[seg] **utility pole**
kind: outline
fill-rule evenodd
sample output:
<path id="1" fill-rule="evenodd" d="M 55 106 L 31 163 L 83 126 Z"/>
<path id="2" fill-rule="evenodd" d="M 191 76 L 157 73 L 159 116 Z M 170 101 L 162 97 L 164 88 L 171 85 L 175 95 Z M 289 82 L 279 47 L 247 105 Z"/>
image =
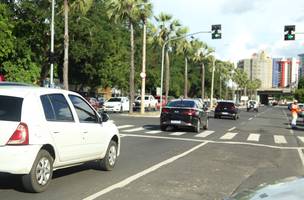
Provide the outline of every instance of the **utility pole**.
<path id="1" fill-rule="evenodd" d="M 53 76 L 54 66 L 54 18 L 55 4 L 55 0 L 52 0 L 52 9 L 51 26 L 51 51 L 50 55 L 51 59 L 49 60 L 51 60 L 50 75 L 50 85 L 49 87 L 53 88 L 54 86 Z"/>
<path id="2" fill-rule="evenodd" d="M 215 57 L 213 57 L 213 61 L 212 72 L 212 77 L 211 88 L 210 103 L 210 108 L 214 107 L 213 106 L 213 95 L 214 91 L 213 93 L 214 87 L 214 79 L 215 65 Z"/>
<path id="3" fill-rule="evenodd" d="M 146 69 L 146 37 L 144 37 L 143 38 L 143 50 L 142 55 L 143 53 L 142 66 L 142 71 L 140 75 L 142 79 L 141 92 L 141 111 L 140 109 L 141 114 L 144 114 L 145 112 L 145 89 Z M 146 34 L 146 23 L 144 23 L 143 31 L 143 35 L 145 36 Z"/>

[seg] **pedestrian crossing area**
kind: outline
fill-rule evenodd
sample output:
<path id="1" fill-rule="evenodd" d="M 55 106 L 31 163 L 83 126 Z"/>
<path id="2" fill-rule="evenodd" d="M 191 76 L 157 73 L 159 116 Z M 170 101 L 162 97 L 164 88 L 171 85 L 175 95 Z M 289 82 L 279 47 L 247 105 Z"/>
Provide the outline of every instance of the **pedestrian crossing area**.
<path id="1" fill-rule="evenodd" d="M 273 135 L 265 135 L 258 133 L 243 133 L 236 131 L 238 130 L 233 129 L 233 132 L 228 130 L 227 132 L 219 133 L 215 131 L 211 130 L 203 130 L 199 133 L 180 131 L 162 131 L 156 128 L 158 126 L 152 127 L 137 127 L 134 125 L 120 125 L 122 126 L 117 126 L 121 134 L 125 133 L 128 134 L 134 133 L 139 134 L 154 135 L 163 136 L 186 137 L 192 137 L 198 139 L 214 140 L 227 141 L 232 141 L 236 140 L 239 142 L 247 142 L 258 143 L 262 142 L 263 138 L 267 137 L 268 141 L 272 141 L 274 144 L 283 145 L 290 143 L 291 142 L 287 140 L 293 140 L 293 143 L 297 143 L 294 138 L 304 145 L 304 136 L 282 135 L 275 134 Z"/>

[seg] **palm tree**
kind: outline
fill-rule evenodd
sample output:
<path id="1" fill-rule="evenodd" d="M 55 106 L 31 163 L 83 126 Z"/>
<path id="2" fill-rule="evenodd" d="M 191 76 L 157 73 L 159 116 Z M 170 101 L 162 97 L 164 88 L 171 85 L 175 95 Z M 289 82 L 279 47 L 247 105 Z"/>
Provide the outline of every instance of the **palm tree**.
<path id="1" fill-rule="evenodd" d="M 177 28 L 181 26 L 180 22 L 177 20 L 173 20 L 172 15 L 167 14 L 163 13 L 159 13 L 161 14 L 157 17 L 155 17 L 155 18 L 158 23 L 158 32 L 157 39 L 159 46 L 163 46 L 165 42 L 169 40 L 171 38 L 176 36 L 176 32 Z M 167 102 L 169 92 L 170 74 L 170 64 L 169 53 L 170 45 L 169 43 L 166 47 L 165 52 L 165 59 L 166 63 L 165 68 L 165 98 Z"/>
<path id="2" fill-rule="evenodd" d="M 237 89 L 238 90 L 244 90 L 245 94 L 246 92 L 245 90 L 248 84 L 248 78 L 247 74 L 243 70 L 238 68 L 239 69 L 236 69 L 234 74 L 233 77 L 233 81 L 238 84 Z M 240 92 L 242 91 L 239 91 L 239 95 L 240 97 Z"/>
<path id="3" fill-rule="evenodd" d="M 152 4 L 148 1 L 150 0 L 141 0 L 138 11 L 139 11 L 139 15 L 143 24 L 143 36 L 142 61 L 142 72 L 144 76 L 146 73 L 146 49 L 147 31 L 146 33 L 147 27 L 147 19 L 152 16 L 152 8 L 153 10 Z M 145 86 L 145 77 L 142 77 L 141 97 L 141 113 L 144 113 L 144 104 Z"/>
<path id="4" fill-rule="evenodd" d="M 191 55 L 190 56 L 192 49 L 192 43 L 190 42 L 185 38 L 186 39 L 179 40 L 175 43 L 177 47 L 176 46 L 177 53 L 183 55 L 185 60 L 184 81 L 184 97 L 187 98 L 188 94 L 188 61 Z M 185 35 L 188 33 L 188 29 L 185 27 L 183 27 L 177 30 L 177 36 L 180 36 Z"/>
<path id="5" fill-rule="evenodd" d="M 123 21 L 127 21 L 129 27 L 130 33 L 130 44 L 131 48 L 130 55 L 130 91 L 129 90 L 130 100 L 129 102 L 130 106 L 130 113 L 133 113 L 133 108 L 132 110 L 133 105 L 135 92 L 134 79 L 135 74 L 134 57 L 135 52 L 134 37 L 134 25 L 138 18 L 139 18 L 138 13 L 139 13 L 138 9 L 138 5 L 140 5 L 141 4 L 139 0 L 110 0 L 106 2 L 107 12 L 108 15 L 111 20 L 112 17 L 116 23 L 118 20 Z"/>
<path id="6" fill-rule="evenodd" d="M 68 90 L 69 86 L 68 81 L 68 54 L 69 44 L 68 19 L 68 15 L 70 8 L 74 11 L 79 11 L 82 13 L 81 14 L 85 15 L 91 7 L 93 3 L 93 0 L 70 0 L 71 5 L 70 7 L 69 4 L 69 0 L 64 0 L 64 45 L 64 54 L 63 73 L 63 81 L 64 89 Z"/>
<path id="7" fill-rule="evenodd" d="M 201 98 L 204 99 L 205 97 L 205 67 L 204 63 L 211 55 L 214 51 L 213 49 L 207 46 L 208 45 L 204 43 L 197 40 L 195 41 L 194 42 L 194 49 L 197 49 L 196 53 L 194 55 L 193 60 L 196 62 L 201 64 Z"/>

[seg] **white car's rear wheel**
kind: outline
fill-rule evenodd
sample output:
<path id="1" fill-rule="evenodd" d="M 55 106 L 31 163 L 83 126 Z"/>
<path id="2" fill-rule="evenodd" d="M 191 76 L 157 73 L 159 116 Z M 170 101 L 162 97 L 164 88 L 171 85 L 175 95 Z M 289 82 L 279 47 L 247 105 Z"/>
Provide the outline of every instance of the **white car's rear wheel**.
<path id="1" fill-rule="evenodd" d="M 22 176 L 22 182 L 25 189 L 30 192 L 37 193 L 42 192 L 46 190 L 52 178 L 53 172 L 53 162 L 54 160 L 47 150 L 41 149 L 38 154 L 30 172 L 31 173 Z"/>

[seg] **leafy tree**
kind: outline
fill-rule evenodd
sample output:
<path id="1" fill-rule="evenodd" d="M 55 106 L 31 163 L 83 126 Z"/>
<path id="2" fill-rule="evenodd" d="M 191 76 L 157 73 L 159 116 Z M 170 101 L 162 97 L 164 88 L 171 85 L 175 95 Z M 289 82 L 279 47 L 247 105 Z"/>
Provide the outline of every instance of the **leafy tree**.
<path id="1" fill-rule="evenodd" d="M 164 13 L 160 13 L 159 16 L 155 17 L 156 20 L 158 24 L 158 31 L 156 37 L 156 39 L 161 47 L 163 46 L 165 42 L 172 38 L 176 36 L 176 32 L 177 30 L 181 25 L 179 21 L 174 19 L 173 19 L 172 15 L 171 15 Z M 170 61 L 169 54 L 170 44 L 166 44 L 165 55 L 165 61 L 166 59 L 165 66 L 166 64 L 165 71 L 165 98 L 167 99 L 169 94 L 170 78 Z"/>
<path id="2" fill-rule="evenodd" d="M 296 99 L 300 102 L 304 102 L 304 89 L 297 89 L 294 94 L 295 98 Z"/>
<path id="3" fill-rule="evenodd" d="M 298 89 L 304 89 L 304 77 L 300 77 L 298 84 Z"/>
<path id="4" fill-rule="evenodd" d="M 132 107 L 134 100 L 135 91 L 134 80 L 135 72 L 134 57 L 135 53 L 134 44 L 134 25 L 137 21 L 139 17 L 138 14 L 139 13 L 137 9 L 138 9 L 137 5 L 139 2 L 139 0 L 127 0 L 123 1 L 117 0 L 109 0 L 107 4 L 107 13 L 109 17 L 110 18 L 114 18 L 115 23 L 116 22 L 120 20 L 121 21 L 126 21 L 128 24 L 130 32 L 130 43 L 131 47 L 130 56 L 130 94 L 129 92 L 130 98 L 130 108 L 133 108 Z M 132 113 L 133 109 L 130 109 L 130 113 Z"/>
<path id="5" fill-rule="evenodd" d="M 68 15 L 70 8 L 75 11 L 80 11 L 83 15 L 87 13 L 91 6 L 92 6 L 93 0 L 70 0 L 71 5 L 69 8 L 69 0 L 64 0 L 64 54 L 63 73 L 63 84 L 65 89 L 68 90 L 69 86 L 68 77 L 68 58 L 69 40 L 69 36 L 68 19 Z"/>

